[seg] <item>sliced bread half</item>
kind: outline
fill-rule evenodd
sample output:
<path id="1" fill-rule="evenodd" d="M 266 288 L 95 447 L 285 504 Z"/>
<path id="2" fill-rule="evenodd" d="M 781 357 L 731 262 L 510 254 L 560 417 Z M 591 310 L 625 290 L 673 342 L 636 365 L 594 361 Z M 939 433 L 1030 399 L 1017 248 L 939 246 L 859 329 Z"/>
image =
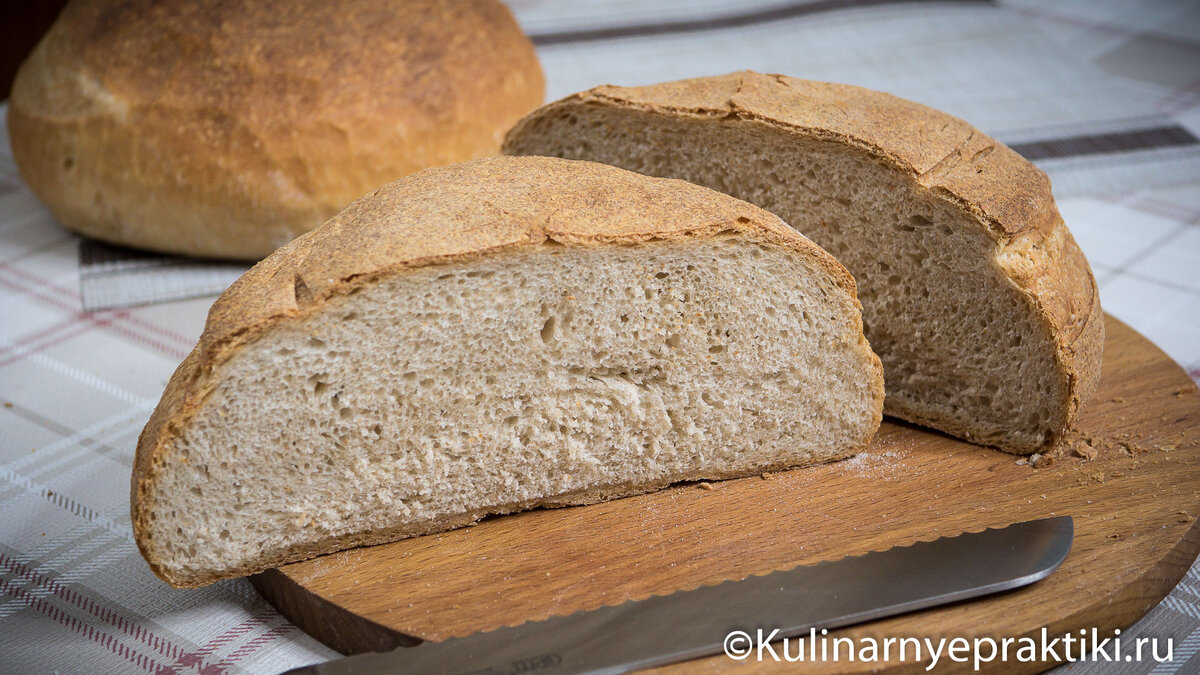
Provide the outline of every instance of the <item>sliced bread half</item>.
<path id="1" fill-rule="evenodd" d="M 1057 212 L 1046 175 L 1015 152 L 953 116 L 887 94 L 854 87 L 748 72 L 741 73 L 640 87 L 603 86 L 550 103 L 526 117 L 509 132 L 503 151 L 516 155 L 544 155 L 600 161 L 650 175 L 680 178 L 747 200 L 777 214 L 833 254 L 857 279 L 868 339 L 883 361 L 887 391 L 885 413 L 1018 454 L 1045 450 L 1060 440 L 1099 380 L 1104 321 L 1091 269 Z"/>
<path id="2" fill-rule="evenodd" d="M 322 227 L 291 242 L 253 268 L 215 302 L 199 344 L 174 375 L 139 441 L 132 491 L 132 523 L 141 552 L 160 576 L 175 586 L 200 585 L 353 546 L 378 543 L 465 525 L 483 516 L 545 505 L 578 504 L 649 491 L 677 481 L 740 476 L 841 458 L 864 448 L 880 422 L 883 394 L 881 366 L 864 338 L 853 279 L 831 256 L 758 207 L 690 183 L 647 177 L 605 165 L 545 158 L 496 158 L 425 171 L 397 181 L 355 202 Z"/>

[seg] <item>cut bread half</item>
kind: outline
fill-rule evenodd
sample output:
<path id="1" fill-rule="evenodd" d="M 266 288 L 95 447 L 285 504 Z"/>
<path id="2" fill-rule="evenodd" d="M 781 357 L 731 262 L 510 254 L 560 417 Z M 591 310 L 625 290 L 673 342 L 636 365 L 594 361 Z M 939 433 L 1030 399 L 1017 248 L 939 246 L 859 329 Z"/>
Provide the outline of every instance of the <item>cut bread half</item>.
<path id="1" fill-rule="evenodd" d="M 157 574 L 176 586 L 195 586 L 358 545 L 373 544 L 465 525 L 483 516 L 545 505 L 579 504 L 649 491 L 678 481 L 735 477 L 843 458 L 865 447 L 881 421 L 882 369 L 863 336 L 853 279 L 832 257 L 763 209 L 684 181 L 650 178 L 605 165 L 545 158 L 495 158 L 420 172 L 359 199 L 322 227 L 288 244 L 254 267 L 215 302 L 198 346 L 176 372 L 140 439 L 133 478 L 132 513 L 136 542 Z"/>
<path id="2" fill-rule="evenodd" d="M 1022 455 L 1046 450 L 1062 439 L 1082 403 L 1094 393 L 1100 372 L 1103 326 L 1099 297 L 1091 270 L 1056 209 L 1046 175 L 1015 152 L 952 116 L 887 94 L 854 87 L 748 72 L 741 73 L 640 87 L 603 86 L 550 103 L 526 117 L 509 132 L 503 151 L 513 155 L 543 155 L 599 161 L 650 175 L 684 179 L 746 200 L 777 214 L 833 254 L 856 277 L 868 339 L 883 361 L 887 390 L 885 413 Z"/>

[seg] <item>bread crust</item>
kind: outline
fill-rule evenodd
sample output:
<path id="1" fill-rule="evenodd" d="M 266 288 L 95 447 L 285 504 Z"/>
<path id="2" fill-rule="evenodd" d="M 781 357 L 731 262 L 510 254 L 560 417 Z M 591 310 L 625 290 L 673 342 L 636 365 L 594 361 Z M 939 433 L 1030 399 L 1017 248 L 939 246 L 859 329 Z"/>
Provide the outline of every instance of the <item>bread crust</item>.
<path id="1" fill-rule="evenodd" d="M 853 278 L 831 255 L 763 209 L 713 190 L 679 180 L 652 178 L 598 163 L 539 157 L 496 157 L 422 171 L 385 186 L 352 203 L 322 227 L 301 236 L 257 264 L 215 300 L 197 346 L 174 373 L 138 441 L 131 486 L 131 516 L 135 538 L 144 557 L 158 576 L 176 586 L 195 586 L 213 582 L 217 577 L 177 577 L 160 565 L 147 532 L 157 473 L 170 452 L 171 444 L 220 379 L 223 364 L 265 332 L 286 322 L 300 321 L 332 300 L 370 284 L 422 267 L 454 263 L 549 244 L 571 246 L 628 245 L 738 234 L 792 250 L 826 272 L 861 311 Z M 283 562 L 320 555 L 353 545 L 368 545 L 467 524 L 486 514 L 472 513 L 364 537 L 336 539 L 240 573 L 249 574 Z M 662 487 L 607 486 L 503 508 L 501 512 L 540 505 L 587 503 Z M 882 416 L 883 368 L 863 336 L 860 318 L 852 329 L 872 369 L 876 410 L 872 433 Z M 857 447 L 865 448 L 871 438 L 868 434 Z"/>
<path id="2" fill-rule="evenodd" d="M 354 199 L 379 185 L 424 168 L 496 154 L 504 129 L 543 100 L 544 79 L 532 45 L 503 4 L 495 0 L 353 0 L 338 2 L 263 0 L 230 4 L 214 0 L 137 0 L 115 4 L 101 0 L 73 0 L 20 69 L 12 91 L 8 121 L 14 156 L 24 180 L 66 228 L 117 244 L 188 255 L 257 260 L 300 233 L 315 228 Z"/>
<path id="3" fill-rule="evenodd" d="M 1104 330 L 1098 289 L 1088 263 L 1056 208 L 1048 176 L 1019 154 L 954 116 L 889 94 L 848 85 L 804 80 L 781 75 L 743 71 L 724 75 L 635 87 L 601 86 L 549 103 L 521 120 L 507 134 L 503 151 L 511 154 L 523 134 L 532 132 L 540 121 L 566 113 L 578 106 L 604 106 L 676 117 L 747 120 L 780 129 L 800 137 L 844 143 L 860 149 L 911 178 L 919 187 L 960 210 L 998 245 L 995 265 L 1019 290 L 1056 350 L 1057 376 L 1065 385 L 1055 432 L 1040 448 L 1000 448 L 1025 454 L 1049 450 L 1062 441 L 1080 406 L 1094 394 L 1099 382 Z M 970 439 L 974 431 L 951 420 L 930 420 L 891 409 L 887 412 Z"/>

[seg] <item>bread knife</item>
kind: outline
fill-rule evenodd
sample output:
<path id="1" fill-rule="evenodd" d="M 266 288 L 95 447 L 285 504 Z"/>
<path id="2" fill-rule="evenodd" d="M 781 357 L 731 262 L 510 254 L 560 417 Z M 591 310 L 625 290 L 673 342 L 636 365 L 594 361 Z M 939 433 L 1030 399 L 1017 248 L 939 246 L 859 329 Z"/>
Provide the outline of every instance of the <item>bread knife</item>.
<path id="1" fill-rule="evenodd" d="M 736 630 L 754 636 L 760 628 L 777 639 L 809 633 L 810 629 L 831 629 L 1023 587 L 1049 576 L 1069 554 L 1073 538 L 1073 520 L 1065 516 L 1012 524 L 1002 528 L 962 534 L 866 554 L 658 596 L 436 642 L 427 642 L 385 653 L 363 654 L 288 671 L 295 674 L 437 673 L 441 674 L 562 673 L 614 674 L 722 653 L 726 637 Z"/>

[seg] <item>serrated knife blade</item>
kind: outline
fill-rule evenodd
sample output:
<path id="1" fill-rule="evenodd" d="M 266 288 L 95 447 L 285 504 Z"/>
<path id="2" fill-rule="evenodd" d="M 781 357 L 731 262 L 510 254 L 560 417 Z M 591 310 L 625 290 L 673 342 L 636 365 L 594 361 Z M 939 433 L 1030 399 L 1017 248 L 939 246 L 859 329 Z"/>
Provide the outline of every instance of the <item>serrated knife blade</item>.
<path id="1" fill-rule="evenodd" d="M 563 673 L 615 674 L 721 653 L 725 637 L 733 631 L 779 630 L 776 639 L 807 633 L 812 628 L 831 629 L 1022 587 L 1048 577 L 1069 554 L 1073 538 L 1073 520 L 1066 516 L 1024 522 L 811 565 L 581 612 L 382 653 L 364 654 L 288 671 L 295 674 L 436 673 L 440 674 Z"/>

